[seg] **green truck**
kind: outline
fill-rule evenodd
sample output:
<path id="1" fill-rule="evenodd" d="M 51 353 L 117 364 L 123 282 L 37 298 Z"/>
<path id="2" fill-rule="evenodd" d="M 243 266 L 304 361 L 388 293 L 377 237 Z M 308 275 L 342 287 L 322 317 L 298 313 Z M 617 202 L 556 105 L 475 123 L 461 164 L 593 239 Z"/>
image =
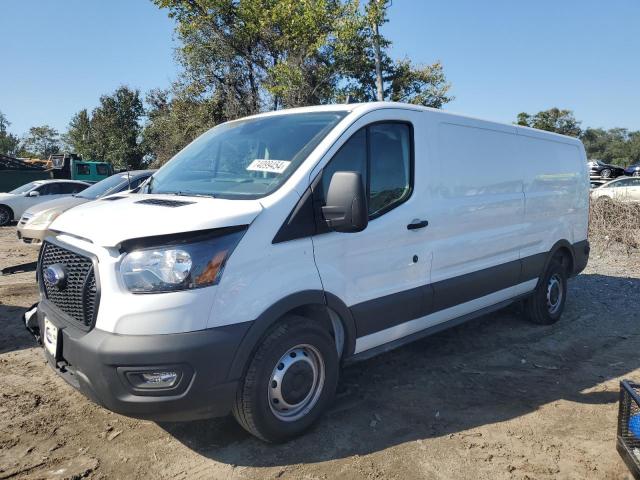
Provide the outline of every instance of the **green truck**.
<path id="1" fill-rule="evenodd" d="M 79 180 L 94 183 L 110 176 L 114 173 L 112 165 L 106 162 L 86 161 L 74 154 L 68 154 L 52 155 L 47 162 L 30 162 L 0 154 L 0 192 L 10 191 L 20 186 L 35 180 L 48 179 L 54 178 Z"/>

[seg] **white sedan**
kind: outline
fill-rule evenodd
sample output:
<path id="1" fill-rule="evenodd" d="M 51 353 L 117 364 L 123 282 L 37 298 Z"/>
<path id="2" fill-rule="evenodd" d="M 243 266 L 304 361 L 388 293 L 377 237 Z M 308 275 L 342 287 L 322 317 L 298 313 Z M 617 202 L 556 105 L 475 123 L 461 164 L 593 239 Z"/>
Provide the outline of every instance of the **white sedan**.
<path id="1" fill-rule="evenodd" d="M 591 192 L 591 196 L 594 200 L 600 198 L 607 198 L 622 201 L 640 202 L 640 177 L 622 177 L 605 184 L 595 189 Z"/>
<path id="2" fill-rule="evenodd" d="M 79 193 L 90 185 L 89 183 L 71 180 L 57 180 L 40 180 L 31 182 L 7 193 L 0 193 L 0 226 L 6 225 L 12 221 L 17 221 L 25 211 L 28 208 L 43 202 Z"/>

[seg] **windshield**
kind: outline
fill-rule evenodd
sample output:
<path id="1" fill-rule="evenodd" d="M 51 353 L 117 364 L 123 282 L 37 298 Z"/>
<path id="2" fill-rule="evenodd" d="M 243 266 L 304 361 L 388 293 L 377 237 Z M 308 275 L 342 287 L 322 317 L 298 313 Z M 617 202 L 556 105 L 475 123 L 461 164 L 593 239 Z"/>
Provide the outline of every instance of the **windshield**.
<path id="1" fill-rule="evenodd" d="M 128 186 L 127 175 L 125 174 L 115 174 L 97 183 L 82 191 L 82 193 L 76 195 L 77 197 L 89 199 L 93 200 L 112 193 L 118 192 L 126 183 Z"/>
<path id="2" fill-rule="evenodd" d="M 309 113 L 287 114 L 243 120 L 220 125 L 205 133 L 181 151 L 152 177 L 146 188 L 146 193 L 158 193 L 184 195 L 203 195 L 224 198 L 259 198 L 276 190 L 299 166 L 325 136 L 349 112 L 313 112 Z"/>
<path id="3" fill-rule="evenodd" d="M 16 194 L 21 194 L 29 191 L 35 187 L 39 185 L 39 183 L 35 182 L 31 182 L 24 185 L 9 192 L 9 193 Z"/>

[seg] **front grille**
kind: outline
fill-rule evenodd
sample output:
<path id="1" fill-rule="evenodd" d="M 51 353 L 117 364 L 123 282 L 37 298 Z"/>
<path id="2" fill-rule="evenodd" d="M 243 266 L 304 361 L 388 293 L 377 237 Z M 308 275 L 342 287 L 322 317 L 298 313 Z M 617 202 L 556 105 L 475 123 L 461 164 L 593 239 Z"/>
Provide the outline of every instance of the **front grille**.
<path id="1" fill-rule="evenodd" d="M 98 293 L 93 262 L 90 258 L 48 242 L 44 242 L 41 254 L 39 277 L 44 294 L 47 299 L 77 323 L 81 328 L 90 329 L 93 325 L 97 314 L 98 304 Z M 49 266 L 57 265 L 64 269 L 66 282 L 60 287 L 49 282 L 44 273 Z"/>

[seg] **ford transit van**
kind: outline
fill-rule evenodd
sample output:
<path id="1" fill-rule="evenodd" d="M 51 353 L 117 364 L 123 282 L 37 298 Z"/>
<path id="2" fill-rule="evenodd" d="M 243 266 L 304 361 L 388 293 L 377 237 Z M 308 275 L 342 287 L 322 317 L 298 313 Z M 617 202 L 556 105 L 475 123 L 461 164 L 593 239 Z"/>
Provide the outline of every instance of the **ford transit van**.
<path id="1" fill-rule="evenodd" d="M 130 416 L 160 421 L 189 420 L 232 414 L 246 430 L 267 441 L 281 441 L 301 433 L 315 421 L 332 401 L 342 363 L 368 357 L 521 300 L 529 320 L 543 325 L 558 322 L 567 300 L 567 279 L 586 267 L 589 250 L 587 239 L 589 178 L 583 145 L 577 139 L 517 126 L 498 124 L 416 106 L 383 102 L 303 108 L 267 113 L 222 124 L 200 136 L 154 174 L 141 190 L 90 202 L 61 214 L 50 226 L 55 235 L 44 240 L 37 266 L 41 298 L 36 314 L 26 317 L 27 327 L 40 335 L 51 366 L 73 386 L 106 408 Z"/>

